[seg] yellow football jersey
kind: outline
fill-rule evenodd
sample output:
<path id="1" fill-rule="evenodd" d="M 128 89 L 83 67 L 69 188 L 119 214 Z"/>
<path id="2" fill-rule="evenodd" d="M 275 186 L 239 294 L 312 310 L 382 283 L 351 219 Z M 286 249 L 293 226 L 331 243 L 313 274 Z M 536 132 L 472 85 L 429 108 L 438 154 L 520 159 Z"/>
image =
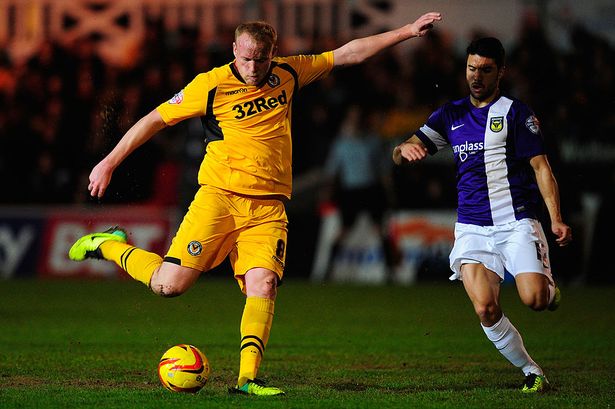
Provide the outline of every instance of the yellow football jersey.
<path id="1" fill-rule="evenodd" d="M 333 67 L 333 52 L 327 52 L 317 55 L 304 55 L 274 58 L 268 75 L 262 85 L 254 86 L 245 84 L 232 63 L 200 74 L 172 99 L 158 106 L 157 110 L 168 125 L 173 125 L 182 120 L 200 116 L 205 129 L 206 153 L 198 174 L 199 184 L 213 186 L 241 194 L 260 196 L 276 194 L 290 198 L 292 187 L 291 109 L 293 97 L 300 88 L 327 75 Z"/>

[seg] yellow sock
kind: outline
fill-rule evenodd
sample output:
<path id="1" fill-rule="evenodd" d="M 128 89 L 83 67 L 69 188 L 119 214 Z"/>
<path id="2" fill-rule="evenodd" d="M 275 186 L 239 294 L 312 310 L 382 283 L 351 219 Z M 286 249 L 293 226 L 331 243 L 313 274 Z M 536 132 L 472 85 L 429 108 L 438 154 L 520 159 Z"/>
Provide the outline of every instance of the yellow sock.
<path id="1" fill-rule="evenodd" d="M 100 244 L 100 249 L 105 259 L 113 261 L 132 277 L 148 286 L 154 272 L 162 263 L 163 259 L 159 255 L 141 249 L 125 243 L 110 240 Z"/>
<path id="2" fill-rule="evenodd" d="M 243 313 L 241 324 L 241 334 L 240 365 L 238 382 L 238 386 L 243 386 L 247 381 L 256 377 L 270 333 L 274 311 L 274 300 L 257 297 L 247 297 Z"/>

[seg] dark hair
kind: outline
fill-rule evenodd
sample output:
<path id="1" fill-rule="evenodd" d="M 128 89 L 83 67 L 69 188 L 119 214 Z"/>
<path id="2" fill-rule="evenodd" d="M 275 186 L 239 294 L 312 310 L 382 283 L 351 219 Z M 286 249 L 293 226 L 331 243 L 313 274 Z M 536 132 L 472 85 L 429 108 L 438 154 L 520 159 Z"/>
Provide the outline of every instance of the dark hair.
<path id="1" fill-rule="evenodd" d="M 479 55 L 483 57 L 490 58 L 494 60 L 498 68 L 502 68 L 505 64 L 505 51 L 503 45 L 497 38 L 491 37 L 487 37 L 481 38 L 472 41 L 466 50 L 466 55 Z"/>
<path id="2" fill-rule="evenodd" d="M 237 27 L 235 31 L 235 42 L 241 34 L 246 33 L 252 37 L 257 43 L 267 45 L 274 49 L 277 42 L 277 30 L 271 25 L 263 21 L 252 21 L 248 22 L 244 22 Z"/>

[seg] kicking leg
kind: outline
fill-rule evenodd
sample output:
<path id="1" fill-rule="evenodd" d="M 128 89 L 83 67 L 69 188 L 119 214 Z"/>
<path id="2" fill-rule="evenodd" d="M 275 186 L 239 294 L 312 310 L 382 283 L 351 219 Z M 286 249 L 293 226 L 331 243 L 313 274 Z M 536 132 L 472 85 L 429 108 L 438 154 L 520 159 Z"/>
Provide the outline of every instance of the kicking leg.
<path id="1" fill-rule="evenodd" d="M 201 271 L 191 268 L 168 262 L 163 262 L 163 258 L 154 253 L 126 244 L 115 242 L 105 242 L 100 247 L 103 257 L 106 259 L 114 261 L 132 277 L 150 287 L 153 292 L 164 297 L 174 297 L 182 294 L 190 288 L 200 276 Z"/>
<path id="2" fill-rule="evenodd" d="M 68 253 L 71 260 L 80 261 L 90 258 L 103 259 L 114 262 L 132 277 L 148 286 L 157 294 L 168 297 L 180 295 L 188 289 L 199 277 L 201 271 L 166 262 L 159 255 L 136 247 L 126 243 L 127 236 L 124 230 L 118 227 L 114 227 L 104 232 L 88 234 L 75 242 Z"/>

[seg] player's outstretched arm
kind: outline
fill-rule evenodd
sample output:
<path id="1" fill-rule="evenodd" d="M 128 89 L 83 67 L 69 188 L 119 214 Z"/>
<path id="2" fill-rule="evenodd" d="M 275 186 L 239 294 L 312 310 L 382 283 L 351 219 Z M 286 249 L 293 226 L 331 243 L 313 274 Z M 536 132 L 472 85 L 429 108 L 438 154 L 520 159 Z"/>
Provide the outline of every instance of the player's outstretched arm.
<path id="1" fill-rule="evenodd" d="M 551 224 L 551 230 L 557 237 L 556 241 L 559 246 L 566 246 L 572 239 L 572 235 L 571 228 L 563 222 L 560 209 L 560 200 L 559 189 L 546 155 L 539 155 L 531 158 L 530 163 L 535 173 L 538 186 L 549 213 Z"/>
<path id="2" fill-rule="evenodd" d="M 422 141 L 414 134 L 412 137 L 405 141 L 400 144 L 394 148 L 392 158 L 395 164 L 398 165 L 422 160 L 426 157 L 428 152 L 426 147 Z"/>
<path id="3" fill-rule="evenodd" d="M 99 198 L 103 196 L 111 180 L 112 174 L 119 164 L 133 151 L 151 138 L 155 134 L 166 126 L 158 111 L 154 110 L 142 118 L 130 128 L 110 153 L 94 167 L 90 174 L 88 188 L 91 196 Z"/>
<path id="4" fill-rule="evenodd" d="M 352 40 L 344 45 L 334 50 L 334 66 L 340 66 L 353 65 L 361 63 L 382 50 L 414 37 L 419 37 L 423 36 L 432 28 L 434 23 L 442 19 L 441 14 L 437 12 L 430 12 L 421 16 L 414 22 L 406 25 L 397 29 L 371 36 Z"/>

